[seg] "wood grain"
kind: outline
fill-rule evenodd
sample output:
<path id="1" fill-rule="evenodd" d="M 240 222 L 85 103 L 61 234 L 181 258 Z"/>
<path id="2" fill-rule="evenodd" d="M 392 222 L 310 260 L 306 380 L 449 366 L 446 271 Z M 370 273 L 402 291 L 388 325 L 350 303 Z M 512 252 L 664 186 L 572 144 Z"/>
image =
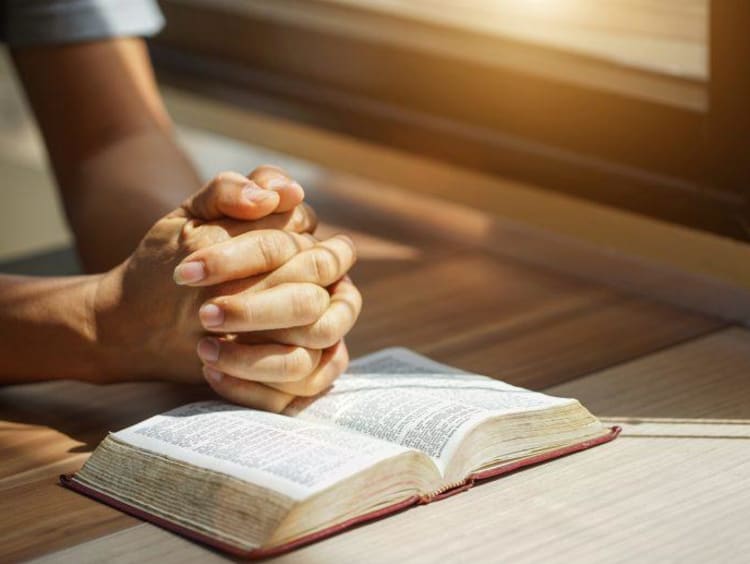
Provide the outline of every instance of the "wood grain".
<path id="1" fill-rule="evenodd" d="M 487 561 L 554 562 L 584 561 L 631 562 L 635 561 L 744 562 L 750 546 L 750 534 L 745 518 L 750 508 L 750 498 L 744 494 L 750 485 L 750 403 L 750 331 L 731 328 L 549 390 L 557 394 L 575 394 L 603 415 L 616 414 L 625 428 L 622 437 L 615 442 L 496 480 L 444 501 L 405 512 L 272 560 L 276 562 L 483 562 Z M 152 526 L 145 524 L 52 555 L 43 561 L 73 562 L 100 559 L 116 562 L 159 558 L 163 562 L 219 561 L 220 556 Z"/>
<path id="2" fill-rule="evenodd" d="M 613 295 L 609 290 L 507 261 L 498 261 L 484 254 L 464 251 L 454 256 L 414 269 L 370 282 L 362 280 L 361 287 L 366 304 L 357 327 L 349 338 L 356 354 L 399 344 L 421 350 L 466 332 L 473 334 L 476 338 L 497 324 L 518 325 L 532 318 L 539 319 Z"/>
<path id="3" fill-rule="evenodd" d="M 311 190 L 321 216 L 328 219 L 322 231 L 351 230 L 362 248 L 356 278 L 366 300 L 362 319 L 348 340 L 354 356 L 387 345 L 407 345 L 464 368 L 481 368 L 483 372 L 540 387 L 586 375 L 590 371 L 624 362 L 722 326 L 721 322 L 523 262 L 485 250 L 487 218 L 464 224 L 461 238 L 450 235 L 462 227 L 459 218 L 427 207 L 419 214 L 400 215 L 377 203 L 347 206 L 344 194 L 331 198 Z M 0 560 L 18 560 L 51 554 L 54 560 L 82 561 L 163 559 L 173 561 L 203 560 L 214 554 L 126 517 L 117 511 L 58 487 L 57 475 L 77 469 L 105 434 L 177 405 L 208 395 L 204 387 L 186 388 L 154 383 L 129 384 L 101 387 L 69 382 L 0 388 Z M 446 502 L 378 523 L 288 557 L 313 561 L 362 560 L 363 555 L 393 554 L 390 559 L 414 559 L 429 552 L 440 530 L 452 531 L 444 540 L 447 555 L 481 557 L 477 542 L 486 544 L 521 511 L 518 499 L 531 494 L 523 481 L 517 494 L 502 481 L 468 494 L 452 505 Z M 612 450 L 608 447 L 600 454 L 586 456 L 593 470 L 555 465 L 532 471 L 538 480 L 568 479 L 571 475 L 589 479 L 617 464 L 603 454 Z M 414 196 L 401 195 L 401 207 L 415 211 L 421 206 Z M 525 542 L 530 547 L 539 537 L 528 531 Z M 479 523 L 468 514 L 487 514 Z M 565 485 L 556 495 L 569 491 Z"/>
<path id="4" fill-rule="evenodd" d="M 100 535 L 135 525 L 139 522 L 105 506 L 71 495 L 57 484 L 56 476 L 77 470 L 106 433 L 132 424 L 154 414 L 187 402 L 210 397 L 204 387 L 181 387 L 159 383 L 125 384 L 110 386 L 96 386 L 73 382 L 54 382 L 28 386 L 8 386 L 0 389 L 0 560 L 16 561 L 38 553 L 43 546 L 45 551 L 60 548 Z"/>
<path id="5" fill-rule="evenodd" d="M 534 389 L 544 388 L 567 381 L 612 365 L 712 331 L 722 326 L 717 320 L 676 311 L 672 308 L 649 301 L 618 296 L 609 299 L 582 301 L 576 306 L 561 308 L 557 316 L 549 315 L 542 320 L 515 327 L 500 322 L 480 335 L 469 338 L 459 335 L 425 347 L 425 352 L 438 360 L 452 362 L 478 373 L 490 375 L 515 384 Z"/>
<path id="6" fill-rule="evenodd" d="M 598 414 L 605 417 L 723 419 L 737 420 L 741 425 L 750 425 L 750 331 L 739 328 L 732 328 L 631 361 L 590 376 L 551 389 L 551 393 L 576 397 Z M 750 444 L 745 447 L 750 455 Z"/>

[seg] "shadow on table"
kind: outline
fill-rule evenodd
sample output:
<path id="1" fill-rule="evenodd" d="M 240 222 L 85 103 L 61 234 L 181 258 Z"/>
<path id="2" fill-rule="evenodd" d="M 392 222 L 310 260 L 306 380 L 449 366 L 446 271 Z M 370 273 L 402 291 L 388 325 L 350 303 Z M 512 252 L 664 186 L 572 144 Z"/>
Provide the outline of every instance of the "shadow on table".
<path id="1" fill-rule="evenodd" d="M 74 249 L 70 247 L 63 247 L 40 252 L 14 259 L 0 262 L 0 273 L 37 276 L 61 276 L 78 275 L 82 272 L 78 258 Z"/>
<path id="2" fill-rule="evenodd" d="M 28 426 L 32 429 L 49 428 L 59 432 L 82 444 L 71 449 L 70 452 L 87 452 L 93 449 L 109 431 L 115 431 L 133 424 L 150 416 L 191 401 L 213 398 L 212 392 L 205 386 L 190 386 L 152 382 L 97 386 L 68 380 L 18 386 L 0 387 L 0 418 L 7 423 Z M 81 269 L 74 249 L 68 247 L 55 249 L 0 263 L 0 273 L 41 276 L 63 276 L 81 274 Z M 32 442 L 27 448 L 39 448 L 38 444 Z M 25 442 L 14 448 L 26 448 Z"/>
<path id="3" fill-rule="evenodd" d="M 1 387 L 0 392 L 0 418 L 12 433 L 25 431 L 25 427 L 17 427 L 16 423 L 27 427 L 32 431 L 48 428 L 63 434 L 81 444 L 70 449 L 69 452 L 88 452 L 94 449 L 108 432 L 122 429 L 149 417 L 186 403 L 207 399 L 216 399 L 212 391 L 206 386 L 151 382 L 118 384 L 101 386 L 69 381 L 58 381 L 44 383 Z M 17 448 L 37 449 L 42 446 L 32 441 L 22 441 Z"/>

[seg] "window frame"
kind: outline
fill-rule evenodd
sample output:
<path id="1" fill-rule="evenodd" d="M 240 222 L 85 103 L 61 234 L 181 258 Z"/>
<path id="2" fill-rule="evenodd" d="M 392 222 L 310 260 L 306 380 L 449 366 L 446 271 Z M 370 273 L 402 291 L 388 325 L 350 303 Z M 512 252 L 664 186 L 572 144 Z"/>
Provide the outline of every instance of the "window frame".
<path id="1" fill-rule="evenodd" d="M 740 101 L 750 99 L 750 83 L 729 62 L 750 59 L 750 45 L 741 24 L 750 24 L 750 3 L 734 0 L 712 2 L 710 16 L 710 79 L 705 88 L 705 108 L 682 106 L 580 82 L 566 81 L 551 73 L 530 73 L 515 64 L 498 65 L 449 52 L 379 40 L 374 34 L 330 25 L 339 19 L 444 42 L 449 45 L 468 45 L 479 51 L 498 50 L 514 54 L 506 58 L 556 66 L 582 68 L 613 80 L 659 81 L 673 89 L 696 87 L 688 80 L 628 69 L 572 53 L 448 27 L 339 6 L 336 13 L 326 0 L 224 0 L 220 2 L 165 0 L 161 3 L 169 22 L 165 33 L 151 44 L 159 77 L 167 83 L 235 104 L 496 175 L 520 180 L 548 189 L 744 241 L 750 239 L 747 221 L 748 152 L 748 117 Z"/>

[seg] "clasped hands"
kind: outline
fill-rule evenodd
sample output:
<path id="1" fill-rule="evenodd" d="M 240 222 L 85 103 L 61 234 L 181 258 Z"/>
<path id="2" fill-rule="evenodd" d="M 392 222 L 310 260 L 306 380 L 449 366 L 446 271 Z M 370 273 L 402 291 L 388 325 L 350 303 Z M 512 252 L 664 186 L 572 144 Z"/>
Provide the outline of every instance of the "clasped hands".
<path id="1" fill-rule="evenodd" d="M 361 308 L 361 296 L 346 274 L 356 260 L 355 246 L 345 234 L 321 241 L 312 236 L 316 223 L 313 211 L 302 202 L 304 194 L 300 186 L 280 169 L 264 165 L 246 177 L 235 173 L 221 173 L 180 207 L 153 225 L 129 260 L 102 276 L 92 297 L 94 331 L 108 382 L 136 378 L 196 382 L 204 378 L 217 393 L 230 401 L 260 409 L 282 411 L 295 396 L 312 396 L 326 389 L 348 364 L 348 352 L 342 339 L 355 323 Z"/>

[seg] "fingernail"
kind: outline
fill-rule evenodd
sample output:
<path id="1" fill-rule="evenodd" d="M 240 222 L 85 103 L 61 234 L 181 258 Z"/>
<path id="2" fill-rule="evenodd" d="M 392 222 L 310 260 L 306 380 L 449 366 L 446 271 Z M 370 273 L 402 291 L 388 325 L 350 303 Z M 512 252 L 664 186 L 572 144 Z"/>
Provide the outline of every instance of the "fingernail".
<path id="1" fill-rule="evenodd" d="M 265 183 L 266 188 L 269 190 L 273 190 L 284 187 L 288 186 L 290 184 L 290 180 L 284 177 L 275 176 Z"/>
<path id="2" fill-rule="evenodd" d="M 174 281 L 178 284 L 182 285 L 194 283 L 198 282 L 204 279 L 206 275 L 204 263 L 197 261 L 193 261 L 181 264 L 176 267 L 173 274 Z"/>
<path id="3" fill-rule="evenodd" d="M 221 325 L 224 320 L 224 313 L 220 307 L 214 304 L 204 304 L 199 310 L 199 318 L 205 327 L 215 327 Z"/>
<path id="4" fill-rule="evenodd" d="M 267 190 L 276 190 L 282 188 L 295 188 L 304 194 L 304 190 L 301 185 L 297 182 L 283 177 L 274 177 L 266 183 Z"/>
<path id="5" fill-rule="evenodd" d="M 242 190 L 242 194 L 245 199 L 254 204 L 262 202 L 271 198 L 276 197 L 274 193 L 256 186 L 248 185 Z"/>
<path id="6" fill-rule="evenodd" d="M 198 355 L 204 362 L 215 362 L 218 360 L 220 352 L 220 343 L 215 338 L 204 338 L 199 341 L 197 348 Z"/>
<path id="7" fill-rule="evenodd" d="M 214 383 L 220 383 L 224 377 L 223 373 L 212 368 L 204 366 L 203 369 L 204 376 L 209 380 Z"/>

